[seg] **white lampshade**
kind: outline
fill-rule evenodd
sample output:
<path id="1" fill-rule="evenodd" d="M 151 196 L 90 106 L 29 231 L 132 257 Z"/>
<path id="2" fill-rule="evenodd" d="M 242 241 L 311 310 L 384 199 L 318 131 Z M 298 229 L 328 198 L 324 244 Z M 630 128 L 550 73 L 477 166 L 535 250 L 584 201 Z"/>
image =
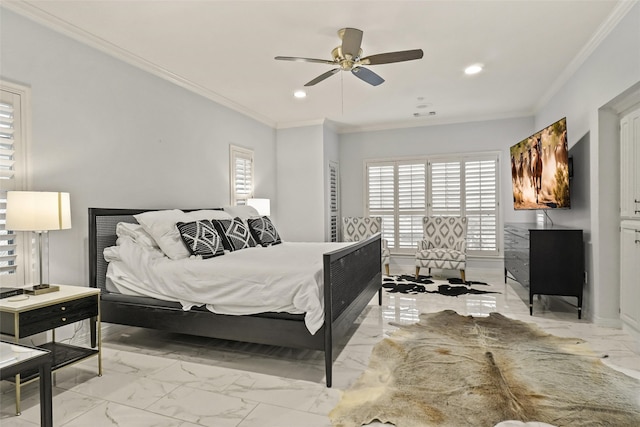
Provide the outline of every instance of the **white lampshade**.
<path id="1" fill-rule="evenodd" d="M 16 191 L 8 191 L 7 196 L 6 219 L 5 229 L 19 231 L 42 231 L 68 229 L 71 228 L 70 201 L 69 193 L 63 192 Z"/>
<path id="2" fill-rule="evenodd" d="M 253 207 L 257 210 L 260 215 L 266 216 L 270 216 L 270 199 L 262 198 L 251 198 L 247 200 L 247 205 Z"/>

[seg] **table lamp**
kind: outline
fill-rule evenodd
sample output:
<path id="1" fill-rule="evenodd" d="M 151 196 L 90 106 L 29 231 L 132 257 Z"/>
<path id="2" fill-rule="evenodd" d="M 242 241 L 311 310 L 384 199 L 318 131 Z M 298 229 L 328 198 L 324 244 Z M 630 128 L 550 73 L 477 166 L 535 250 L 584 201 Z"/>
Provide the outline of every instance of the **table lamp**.
<path id="1" fill-rule="evenodd" d="M 71 228 L 70 201 L 69 193 L 63 192 L 17 191 L 7 191 L 6 220 L 5 229 L 15 231 L 31 231 L 35 233 L 38 241 L 39 284 L 43 284 L 43 234 L 49 231 L 67 229 Z"/>
<path id="2" fill-rule="evenodd" d="M 249 198 L 247 201 L 247 205 L 254 207 L 258 212 L 262 216 L 270 216 L 270 199 L 262 198 Z"/>

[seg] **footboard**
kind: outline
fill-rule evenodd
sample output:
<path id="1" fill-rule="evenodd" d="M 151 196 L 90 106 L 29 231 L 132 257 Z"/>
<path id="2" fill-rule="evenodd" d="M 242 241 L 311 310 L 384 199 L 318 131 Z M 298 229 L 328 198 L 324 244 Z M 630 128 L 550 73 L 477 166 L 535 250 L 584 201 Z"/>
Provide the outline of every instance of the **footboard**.
<path id="1" fill-rule="evenodd" d="M 324 265 L 325 342 L 326 381 L 329 388 L 331 384 L 331 373 L 334 337 L 342 337 L 378 291 L 378 303 L 381 304 L 382 290 L 381 255 L 381 235 L 377 233 L 371 237 L 348 247 L 325 254 L 323 259 Z"/>

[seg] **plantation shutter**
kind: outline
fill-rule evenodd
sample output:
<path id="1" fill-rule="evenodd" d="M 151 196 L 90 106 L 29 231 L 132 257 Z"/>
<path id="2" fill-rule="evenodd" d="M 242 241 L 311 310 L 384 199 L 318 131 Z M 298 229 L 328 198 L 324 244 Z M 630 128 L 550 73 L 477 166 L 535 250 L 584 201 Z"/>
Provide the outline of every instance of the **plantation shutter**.
<path id="1" fill-rule="evenodd" d="M 385 163 L 367 164 L 367 186 L 368 190 L 367 199 L 367 216 L 382 216 L 383 224 L 382 238 L 388 241 L 389 248 L 393 248 L 397 247 L 394 216 L 395 204 L 395 169 L 393 162 Z"/>
<path id="2" fill-rule="evenodd" d="M 391 161 L 370 161 L 366 163 L 367 171 L 366 195 L 368 216 L 383 216 L 383 237 L 388 240 L 392 253 L 412 254 L 423 236 L 422 218 L 426 215 L 433 216 L 466 216 L 468 220 L 467 251 L 469 255 L 494 257 L 499 255 L 498 223 L 499 213 L 498 168 L 499 153 L 479 153 L 454 156 L 438 156 Z"/>
<path id="3" fill-rule="evenodd" d="M 430 166 L 431 184 L 430 188 L 431 192 L 431 198 L 430 215 L 459 216 L 462 214 L 461 195 L 461 161 L 446 161 L 431 161 Z"/>
<path id="4" fill-rule="evenodd" d="M 403 164 L 401 163 L 397 165 L 397 174 L 398 178 L 397 182 L 398 220 L 398 248 L 414 250 L 417 246 L 417 242 L 422 239 L 423 235 L 422 219 L 426 209 L 426 167 L 424 162 Z"/>
<path id="5" fill-rule="evenodd" d="M 5 286 L 20 286 L 24 281 L 25 268 L 20 268 L 20 264 L 27 265 L 27 258 L 30 249 L 21 244 L 23 232 L 18 234 L 5 228 L 6 214 L 6 200 L 8 191 L 24 189 L 24 172 L 26 161 L 24 156 L 21 108 L 22 101 L 20 94 L 4 88 L 0 92 L 0 285 Z"/>
<path id="6" fill-rule="evenodd" d="M 339 187 L 338 166 L 336 163 L 330 162 L 329 167 L 329 193 L 330 203 L 329 209 L 330 221 L 330 242 L 337 242 L 340 240 L 339 229 L 339 219 L 340 215 L 339 204 Z"/>
<path id="7" fill-rule="evenodd" d="M 231 185 L 231 205 L 246 205 L 248 199 L 252 197 L 253 193 L 253 151 L 232 145 L 230 148 L 230 153 L 231 175 L 230 179 Z"/>
<path id="8" fill-rule="evenodd" d="M 468 219 L 467 248 L 469 253 L 477 252 L 483 255 L 498 255 L 497 228 L 498 205 L 497 200 L 497 158 L 489 158 L 482 160 L 465 161 L 465 214 Z"/>

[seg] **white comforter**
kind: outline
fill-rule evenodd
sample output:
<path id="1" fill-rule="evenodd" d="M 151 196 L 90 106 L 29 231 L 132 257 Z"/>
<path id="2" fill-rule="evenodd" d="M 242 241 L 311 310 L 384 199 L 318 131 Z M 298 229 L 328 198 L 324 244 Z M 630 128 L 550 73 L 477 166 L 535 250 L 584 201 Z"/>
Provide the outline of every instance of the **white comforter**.
<path id="1" fill-rule="evenodd" d="M 126 237 L 120 237 L 117 246 L 105 248 L 104 255 L 109 264 L 107 272 L 107 281 L 123 294 L 148 296 L 168 301 L 179 301 L 185 310 L 204 305 L 211 311 L 219 314 L 242 315 L 271 312 L 305 313 L 305 325 L 313 335 L 324 323 L 323 293 L 323 275 L 322 254 L 349 245 L 349 243 L 307 243 L 287 242 L 266 248 L 260 247 L 244 249 L 206 260 L 194 257 L 178 260 L 172 260 L 164 256 L 160 251 L 143 247 Z"/>

